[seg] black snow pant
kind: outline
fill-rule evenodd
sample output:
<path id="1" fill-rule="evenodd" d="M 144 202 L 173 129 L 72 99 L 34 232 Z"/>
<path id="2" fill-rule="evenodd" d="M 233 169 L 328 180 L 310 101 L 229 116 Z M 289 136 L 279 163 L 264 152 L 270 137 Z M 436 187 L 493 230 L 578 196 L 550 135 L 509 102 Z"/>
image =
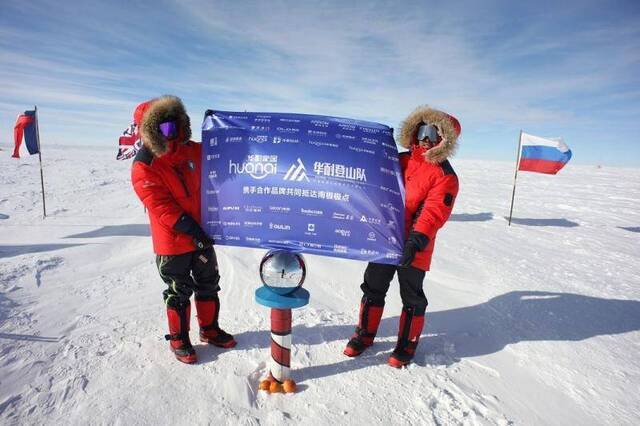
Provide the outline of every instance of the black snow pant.
<path id="1" fill-rule="evenodd" d="M 396 271 L 398 272 L 398 279 L 400 286 L 400 294 L 404 308 L 413 308 L 415 315 L 424 315 L 428 302 L 423 290 L 423 282 L 425 275 L 425 271 L 412 267 L 404 268 L 400 268 L 394 265 L 374 263 L 369 263 L 365 271 L 364 277 L 364 281 L 361 286 L 364 296 L 371 301 L 373 305 L 383 306 L 388 289 Z"/>
<path id="2" fill-rule="evenodd" d="M 177 255 L 157 255 L 156 262 L 160 276 L 168 287 L 163 293 L 164 302 L 168 307 L 179 308 L 188 304 L 191 295 L 195 292 L 196 299 L 203 300 L 217 299 L 217 294 L 220 289 L 219 284 L 220 276 L 218 270 L 217 258 L 214 249 L 210 248 Z"/>

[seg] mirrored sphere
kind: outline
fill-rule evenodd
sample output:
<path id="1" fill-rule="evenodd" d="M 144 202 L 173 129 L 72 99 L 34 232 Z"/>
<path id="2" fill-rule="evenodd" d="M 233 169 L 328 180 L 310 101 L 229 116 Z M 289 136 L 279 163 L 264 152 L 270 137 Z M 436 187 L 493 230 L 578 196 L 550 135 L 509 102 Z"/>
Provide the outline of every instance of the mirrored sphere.
<path id="1" fill-rule="evenodd" d="M 306 267 L 304 259 L 302 255 L 285 250 L 270 250 L 262 260 L 260 267 L 260 274 L 263 284 L 269 287 L 280 294 L 286 294 L 291 292 L 302 285 L 306 276 Z"/>

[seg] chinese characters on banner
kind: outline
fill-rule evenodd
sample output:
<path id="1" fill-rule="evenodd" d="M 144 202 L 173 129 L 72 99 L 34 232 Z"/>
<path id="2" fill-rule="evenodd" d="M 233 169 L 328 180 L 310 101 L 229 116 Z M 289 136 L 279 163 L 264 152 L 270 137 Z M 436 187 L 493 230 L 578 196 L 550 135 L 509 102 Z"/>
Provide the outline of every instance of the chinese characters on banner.
<path id="1" fill-rule="evenodd" d="M 397 149 L 391 128 L 377 123 L 334 117 L 297 114 L 206 111 L 202 132 L 202 224 L 218 244 L 266 248 L 277 248 L 322 255 L 395 264 L 401 255 L 403 246 L 404 196 Z"/>

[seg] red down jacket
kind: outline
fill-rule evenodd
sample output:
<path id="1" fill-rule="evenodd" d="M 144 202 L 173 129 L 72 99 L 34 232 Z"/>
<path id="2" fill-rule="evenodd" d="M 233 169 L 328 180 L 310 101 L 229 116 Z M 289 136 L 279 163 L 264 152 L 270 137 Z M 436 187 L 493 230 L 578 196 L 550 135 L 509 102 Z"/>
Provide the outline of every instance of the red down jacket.
<path id="1" fill-rule="evenodd" d="M 196 250 L 193 239 L 190 235 L 175 231 L 173 227 L 185 212 L 199 223 L 201 206 L 200 193 L 201 145 L 189 140 L 191 133 L 188 116 L 180 99 L 172 96 L 165 96 L 142 104 L 137 109 L 134 117 L 143 141 L 143 147 L 135 157 L 132 168 L 132 183 L 136 193 L 147 209 L 150 221 L 154 252 L 160 255 L 176 255 Z M 159 124 L 169 120 L 177 120 L 178 134 L 176 140 L 166 140 L 159 132 Z"/>
<path id="2" fill-rule="evenodd" d="M 458 178 L 447 159 L 454 152 L 460 132 L 460 123 L 453 117 L 440 111 L 424 106 L 417 109 L 407 117 L 400 131 L 400 144 L 411 151 L 399 155 L 406 193 L 405 208 L 405 238 L 414 230 L 427 236 L 429 242 L 426 248 L 416 254 L 411 266 L 425 271 L 429 271 L 437 233 L 449 218 L 459 189 Z M 434 124 L 439 128 L 443 140 L 436 146 L 428 150 L 415 144 L 417 128 L 423 123 Z"/>

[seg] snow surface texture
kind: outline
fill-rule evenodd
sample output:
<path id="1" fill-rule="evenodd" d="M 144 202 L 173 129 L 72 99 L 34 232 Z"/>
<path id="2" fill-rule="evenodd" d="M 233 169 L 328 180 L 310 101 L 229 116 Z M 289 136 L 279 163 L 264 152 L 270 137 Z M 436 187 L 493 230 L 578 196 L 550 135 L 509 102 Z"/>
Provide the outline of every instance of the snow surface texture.
<path id="1" fill-rule="evenodd" d="M 401 305 L 396 281 L 392 286 L 376 344 L 356 360 L 341 354 L 356 321 L 364 263 L 308 255 L 309 275 L 305 286 L 311 293 L 311 305 L 294 311 L 292 369 L 300 390 L 295 394 L 269 395 L 256 389 L 266 372 L 269 358 L 269 311 L 254 302 L 253 294 L 258 285 L 257 265 L 264 251 L 217 246 L 221 275 L 222 327 L 235 334 L 239 345 L 230 351 L 197 343 L 198 365 L 182 365 L 173 358 L 165 341 L 166 323 L 161 296 L 163 285 L 155 268 L 146 216 L 129 183 L 130 161 L 116 162 L 114 150 L 45 149 L 43 156 L 49 217 L 43 221 L 37 156 L 14 160 L 6 150 L 0 155 L 0 424 L 432 424 L 640 424 L 640 171 L 569 165 L 557 176 L 520 173 L 512 228 L 506 226 L 514 168 L 512 164 L 453 160 L 462 185 L 452 218 L 439 235 L 432 268 L 424 287 L 430 302 L 424 334 L 413 366 L 399 371 L 385 365 L 394 344 Z"/>

